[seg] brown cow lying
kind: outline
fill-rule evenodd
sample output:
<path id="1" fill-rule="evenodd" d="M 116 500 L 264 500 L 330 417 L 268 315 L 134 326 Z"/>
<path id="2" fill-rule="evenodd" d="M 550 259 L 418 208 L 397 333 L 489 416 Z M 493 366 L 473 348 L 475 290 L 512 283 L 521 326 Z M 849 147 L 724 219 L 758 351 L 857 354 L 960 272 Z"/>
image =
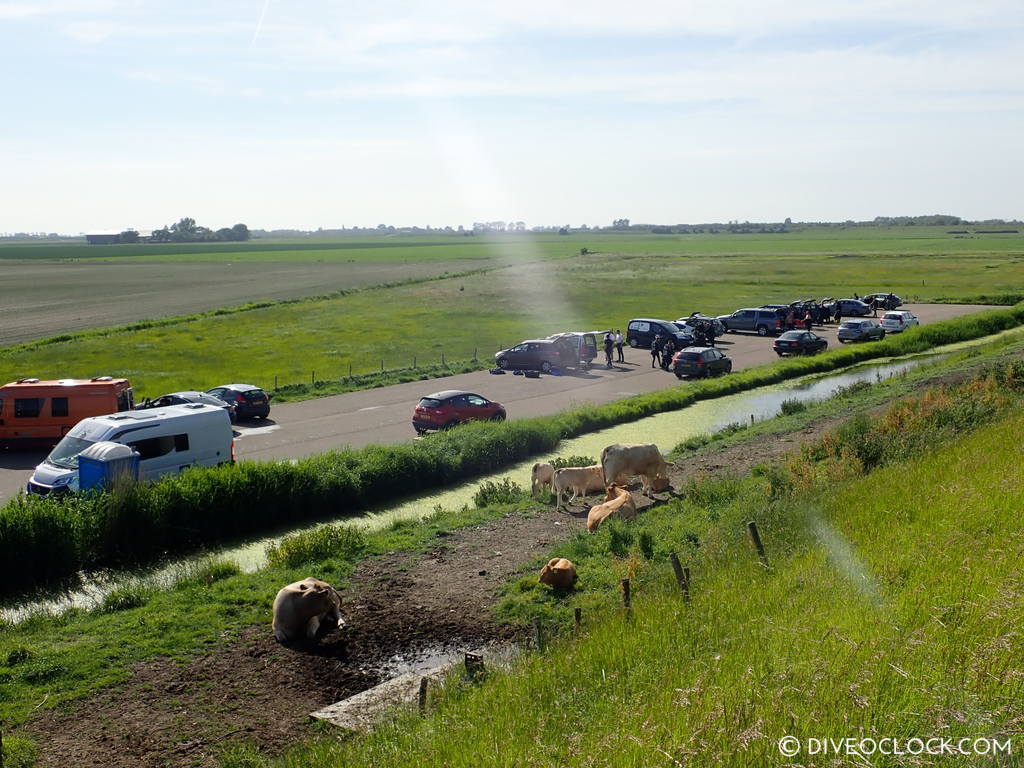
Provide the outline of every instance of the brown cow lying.
<path id="1" fill-rule="evenodd" d="M 344 624 L 340 611 L 341 597 L 330 584 L 308 576 L 306 579 L 287 585 L 278 592 L 273 605 L 273 628 L 276 639 L 282 643 L 301 639 L 314 640 L 323 621 L 333 622 L 337 627 Z"/>
<path id="2" fill-rule="evenodd" d="M 589 510 L 587 521 L 587 529 L 591 532 L 596 531 L 605 520 L 614 515 L 626 519 L 632 519 L 636 517 L 636 506 L 628 489 L 615 485 L 607 487 L 606 498 L 604 503 L 596 505 Z"/>
<path id="3" fill-rule="evenodd" d="M 574 564 L 567 559 L 561 558 L 553 558 L 542 568 L 539 579 L 541 583 L 557 588 L 568 589 L 574 584 L 577 578 L 576 570 Z"/>

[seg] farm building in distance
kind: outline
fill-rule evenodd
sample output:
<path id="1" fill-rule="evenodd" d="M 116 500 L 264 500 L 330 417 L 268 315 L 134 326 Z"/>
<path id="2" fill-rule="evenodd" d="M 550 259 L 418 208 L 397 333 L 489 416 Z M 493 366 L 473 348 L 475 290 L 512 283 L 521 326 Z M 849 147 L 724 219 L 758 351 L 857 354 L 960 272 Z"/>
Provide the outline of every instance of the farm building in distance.
<path id="1" fill-rule="evenodd" d="M 113 244 L 118 244 L 124 242 L 150 242 L 152 233 L 150 230 L 136 230 L 130 228 L 120 231 L 97 231 L 86 233 L 85 237 L 88 244 L 106 245 Z M 135 233 L 128 239 L 124 238 L 125 233 Z"/>

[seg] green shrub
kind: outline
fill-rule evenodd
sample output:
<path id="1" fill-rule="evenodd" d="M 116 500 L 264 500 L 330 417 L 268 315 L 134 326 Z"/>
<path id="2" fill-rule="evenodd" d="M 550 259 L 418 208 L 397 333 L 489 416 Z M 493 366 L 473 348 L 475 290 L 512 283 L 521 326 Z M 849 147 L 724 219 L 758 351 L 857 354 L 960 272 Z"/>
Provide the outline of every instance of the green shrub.
<path id="1" fill-rule="evenodd" d="M 805 411 L 807 407 L 806 403 L 797 399 L 787 399 L 782 402 L 780 406 L 780 411 L 781 415 L 791 415 Z"/>
<path id="2" fill-rule="evenodd" d="M 11 667 L 29 660 L 33 655 L 29 648 L 22 647 L 17 647 L 8 651 L 6 659 L 6 666 Z"/>
<path id="3" fill-rule="evenodd" d="M 520 501 L 525 497 L 525 493 L 521 486 L 509 478 L 505 478 L 499 482 L 487 481 L 479 486 L 473 496 L 475 507 L 480 508 L 501 504 L 510 504 Z"/>
<path id="4" fill-rule="evenodd" d="M 629 549 L 634 540 L 634 535 L 632 529 L 624 522 L 615 518 L 611 518 L 604 523 L 604 527 L 608 530 L 607 551 L 615 557 L 624 558 L 628 555 Z"/>
<path id="5" fill-rule="evenodd" d="M 637 539 L 639 549 L 643 557 L 648 560 L 654 559 L 654 540 L 652 534 L 648 531 L 641 531 L 638 536 Z"/>
<path id="6" fill-rule="evenodd" d="M 3 739 L 3 765 L 7 768 L 30 768 L 36 763 L 37 749 L 33 742 L 25 738 L 5 735 Z"/>
<path id="7" fill-rule="evenodd" d="M 150 595 L 150 591 L 141 585 L 133 584 L 116 588 L 103 597 L 100 610 L 105 613 L 112 613 L 142 606 L 148 602 Z"/>
<path id="8" fill-rule="evenodd" d="M 267 546 L 267 560 L 271 566 L 297 567 L 310 562 L 336 557 L 346 560 L 353 560 L 365 549 L 365 538 L 357 528 L 345 525 L 322 525 L 311 530 L 284 537 L 280 542 Z"/>
<path id="9" fill-rule="evenodd" d="M 555 470 L 567 468 L 593 466 L 598 463 L 597 459 L 587 456 L 574 456 L 565 457 L 557 457 L 550 462 L 552 466 Z"/>

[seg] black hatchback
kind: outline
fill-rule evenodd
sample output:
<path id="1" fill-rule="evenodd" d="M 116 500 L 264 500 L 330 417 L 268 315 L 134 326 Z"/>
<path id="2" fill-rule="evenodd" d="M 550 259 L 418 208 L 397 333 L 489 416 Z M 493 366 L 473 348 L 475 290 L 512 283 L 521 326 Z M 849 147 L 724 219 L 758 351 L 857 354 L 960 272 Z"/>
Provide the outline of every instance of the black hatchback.
<path id="1" fill-rule="evenodd" d="M 732 360 L 718 349 L 711 347 L 687 347 L 676 354 L 672 361 L 672 372 L 680 379 L 685 377 L 704 378 L 716 375 L 730 373 L 732 369 Z"/>
<path id="2" fill-rule="evenodd" d="M 238 419 L 259 418 L 265 419 L 269 416 L 270 408 L 269 402 L 272 396 L 267 394 L 259 387 L 249 384 L 229 384 L 207 390 L 207 394 L 214 396 L 226 402 L 234 404 Z"/>

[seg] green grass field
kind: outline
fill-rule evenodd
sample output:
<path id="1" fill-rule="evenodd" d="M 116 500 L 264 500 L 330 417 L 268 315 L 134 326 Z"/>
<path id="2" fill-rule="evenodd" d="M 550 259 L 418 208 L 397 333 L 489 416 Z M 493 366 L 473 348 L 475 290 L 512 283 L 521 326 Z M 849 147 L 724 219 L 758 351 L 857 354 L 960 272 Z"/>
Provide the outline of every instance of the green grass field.
<path id="1" fill-rule="evenodd" d="M 373 289 L 338 298 L 277 305 L 239 314 L 195 319 L 132 331 L 71 338 L 61 344 L 0 348 L 0 378 L 123 375 L 131 378 L 140 396 L 187 388 L 205 388 L 240 378 L 265 386 L 308 382 L 313 372 L 323 381 L 381 369 L 439 362 L 443 353 L 447 360 L 487 359 L 500 347 L 567 329 L 623 328 L 631 317 L 676 317 L 698 310 L 715 314 L 767 302 L 891 290 L 907 298 L 925 300 L 1024 291 L 1024 238 L 1013 235 L 961 238 L 930 228 L 823 228 L 786 235 L 608 236 L 515 236 L 486 240 L 471 238 L 402 239 L 373 242 L 251 243 L 219 246 L 153 246 L 97 247 L 64 245 L 0 247 L 0 256 L 40 252 L 50 257 L 111 259 L 114 252 L 121 262 L 251 260 L 301 264 L 325 260 L 465 260 L 468 270 L 486 265 L 491 271 L 460 278 L 439 278 L 413 285 Z M 579 255 L 584 246 L 595 253 Z"/>

